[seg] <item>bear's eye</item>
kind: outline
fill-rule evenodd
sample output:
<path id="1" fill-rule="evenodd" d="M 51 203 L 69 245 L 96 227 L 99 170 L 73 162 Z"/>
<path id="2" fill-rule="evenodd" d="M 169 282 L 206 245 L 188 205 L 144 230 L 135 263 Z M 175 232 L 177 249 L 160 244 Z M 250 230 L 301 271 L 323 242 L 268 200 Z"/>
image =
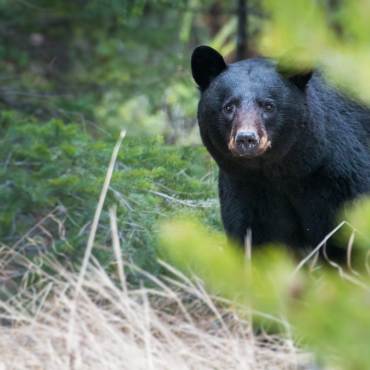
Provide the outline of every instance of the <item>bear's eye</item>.
<path id="1" fill-rule="evenodd" d="M 235 104 L 231 103 L 226 104 L 223 108 L 224 112 L 228 114 L 229 115 L 233 113 L 235 109 Z"/>
<path id="2" fill-rule="evenodd" d="M 275 107 L 273 103 L 269 101 L 266 101 L 262 103 L 262 108 L 263 108 L 265 112 L 270 112 L 274 111 Z"/>

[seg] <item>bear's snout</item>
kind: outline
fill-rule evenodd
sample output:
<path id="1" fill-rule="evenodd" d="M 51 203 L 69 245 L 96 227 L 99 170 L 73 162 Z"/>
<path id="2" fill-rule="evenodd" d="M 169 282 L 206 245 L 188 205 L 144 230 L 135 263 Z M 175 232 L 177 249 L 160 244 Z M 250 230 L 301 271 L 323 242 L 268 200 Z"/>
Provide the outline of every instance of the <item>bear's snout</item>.
<path id="1" fill-rule="evenodd" d="M 236 145 L 236 149 L 239 153 L 241 155 L 245 155 L 254 154 L 254 153 L 258 146 L 260 141 L 258 135 L 253 131 L 242 131 L 237 133 L 235 140 Z"/>
<path id="2" fill-rule="evenodd" d="M 271 142 L 267 134 L 266 130 L 261 126 L 260 129 L 252 127 L 251 128 L 249 124 L 247 127 L 241 127 L 237 129 L 232 130 L 229 142 L 228 147 L 232 154 L 237 157 L 244 157 L 248 158 L 259 156 L 266 152 L 265 151 L 271 147 Z"/>
<path id="3" fill-rule="evenodd" d="M 228 140 L 228 148 L 234 157 L 241 157 L 250 158 L 262 155 L 271 145 L 264 123 L 258 110 L 254 107 L 242 106 L 235 112 Z"/>

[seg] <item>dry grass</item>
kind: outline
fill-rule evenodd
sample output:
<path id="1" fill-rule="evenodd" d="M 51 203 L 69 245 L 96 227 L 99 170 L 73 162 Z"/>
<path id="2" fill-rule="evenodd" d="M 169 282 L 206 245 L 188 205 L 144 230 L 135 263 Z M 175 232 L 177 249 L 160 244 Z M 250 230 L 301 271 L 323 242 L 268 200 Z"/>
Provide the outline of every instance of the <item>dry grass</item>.
<path id="1" fill-rule="evenodd" d="M 288 338 L 254 334 L 251 326 L 225 303 L 213 298 L 204 291 L 202 284 L 192 282 L 170 267 L 176 279 L 159 280 L 142 272 L 144 277 L 152 281 L 153 288 L 129 288 L 114 280 L 93 260 L 89 264 L 82 280 L 80 274 L 71 272 L 54 262 L 48 261 L 55 271 L 50 273 L 29 262 L 28 268 L 40 277 L 37 288 L 24 288 L 8 300 L 1 303 L 1 314 L 4 324 L 0 332 L 0 369 L 125 369 L 129 370 L 144 369 L 173 370 L 180 369 L 303 369 L 309 357 L 297 351 Z"/>

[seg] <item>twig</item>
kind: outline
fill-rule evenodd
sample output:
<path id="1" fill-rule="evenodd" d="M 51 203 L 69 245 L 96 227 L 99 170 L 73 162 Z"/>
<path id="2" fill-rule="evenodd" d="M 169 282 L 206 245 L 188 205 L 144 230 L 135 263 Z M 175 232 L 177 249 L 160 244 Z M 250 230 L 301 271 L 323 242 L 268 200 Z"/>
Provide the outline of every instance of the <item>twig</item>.
<path id="1" fill-rule="evenodd" d="M 213 199 L 206 200 L 204 201 L 184 200 L 178 199 L 167 194 L 157 191 L 151 191 L 149 192 L 153 194 L 161 197 L 170 201 L 172 201 L 189 207 L 196 208 L 200 207 L 203 208 L 208 208 L 212 207 Z"/>
<path id="2" fill-rule="evenodd" d="M 326 243 L 336 232 L 346 224 L 349 224 L 345 221 L 343 221 L 333 229 L 330 233 L 326 235 L 324 239 L 299 263 L 293 272 L 293 276 L 298 273 L 299 270 L 304 266 L 306 262 L 310 260 L 312 256 L 314 256 Z"/>

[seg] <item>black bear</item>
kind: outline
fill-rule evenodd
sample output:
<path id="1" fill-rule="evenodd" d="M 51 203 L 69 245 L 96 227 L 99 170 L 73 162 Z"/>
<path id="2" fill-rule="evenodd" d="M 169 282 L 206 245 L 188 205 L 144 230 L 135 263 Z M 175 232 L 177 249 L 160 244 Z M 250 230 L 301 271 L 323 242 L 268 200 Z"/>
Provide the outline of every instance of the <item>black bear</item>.
<path id="1" fill-rule="evenodd" d="M 253 246 L 271 242 L 284 244 L 298 250 L 315 247 L 334 227 L 337 213 L 344 203 L 370 191 L 370 154 L 368 144 L 370 133 L 370 110 L 348 98 L 328 85 L 317 71 L 292 74 L 282 71 L 276 62 L 262 58 L 250 59 L 227 65 L 220 53 L 207 46 L 198 46 L 193 53 L 191 63 L 193 77 L 199 87 L 201 94 L 198 110 L 198 119 L 202 141 L 219 166 L 219 193 L 222 219 L 227 235 L 243 245 L 247 229 L 251 229 Z"/>

